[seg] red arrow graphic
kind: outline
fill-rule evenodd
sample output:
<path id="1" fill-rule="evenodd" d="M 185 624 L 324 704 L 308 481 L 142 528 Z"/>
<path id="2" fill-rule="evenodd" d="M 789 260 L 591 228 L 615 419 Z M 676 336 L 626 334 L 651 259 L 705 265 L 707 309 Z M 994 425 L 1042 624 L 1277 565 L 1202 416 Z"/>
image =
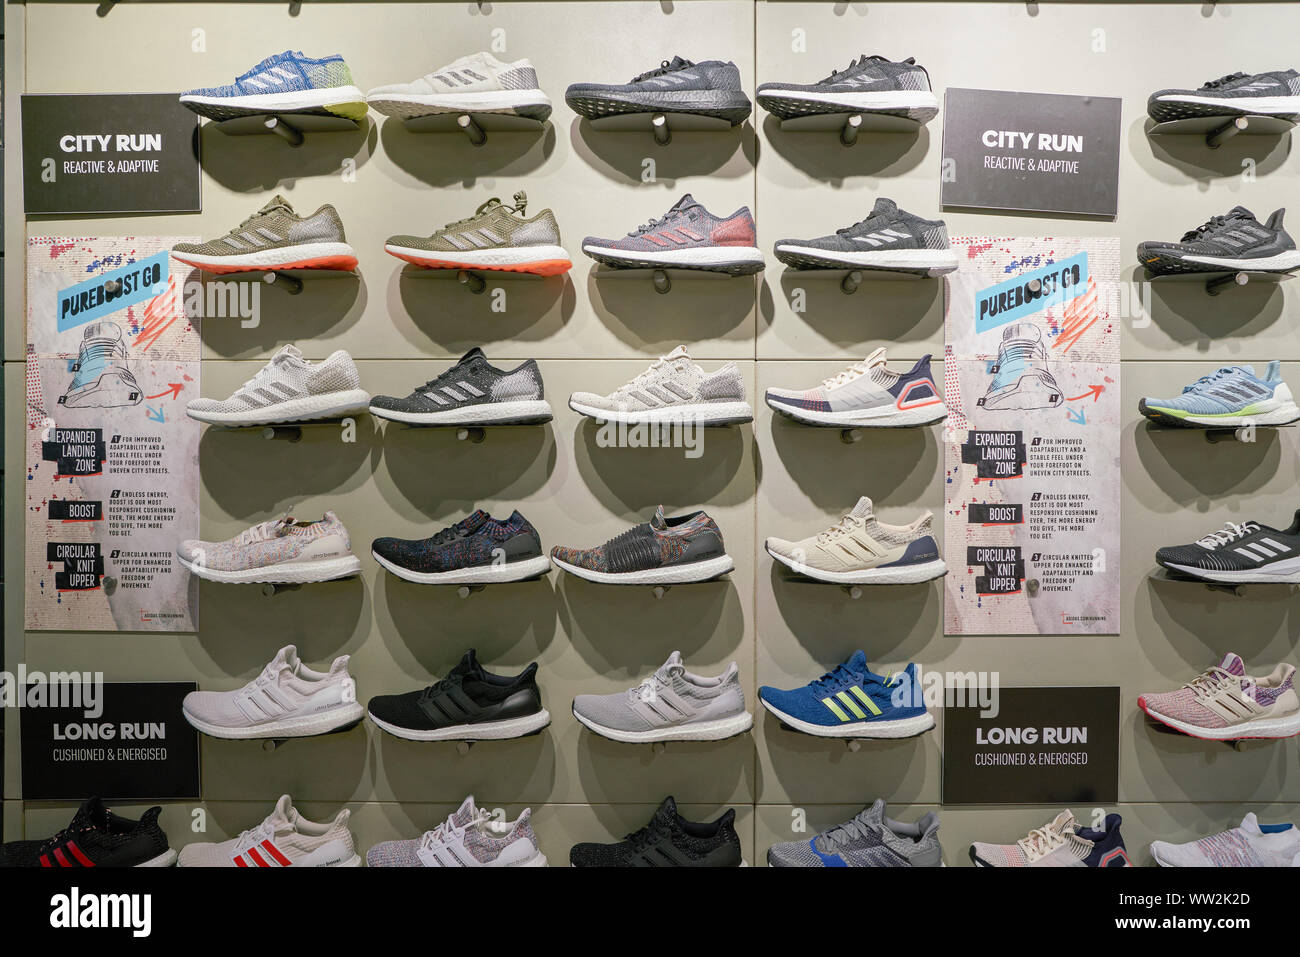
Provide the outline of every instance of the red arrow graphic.
<path id="1" fill-rule="evenodd" d="M 148 399 L 154 399 L 169 396 L 173 398 L 177 397 L 184 387 L 182 383 L 169 383 L 167 390 L 159 394 L 146 397 Z"/>
<path id="2" fill-rule="evenodd" d="M 1088 398 L 1089 396 L 1093 397 L 1095 402 L 1099 399 L 1100 395 L 1106 388 L 1101 385 L 1092 385 L 1086 393 L 1075 397 L 1068 397 L 1066 401 L 1075 401 Z"/>

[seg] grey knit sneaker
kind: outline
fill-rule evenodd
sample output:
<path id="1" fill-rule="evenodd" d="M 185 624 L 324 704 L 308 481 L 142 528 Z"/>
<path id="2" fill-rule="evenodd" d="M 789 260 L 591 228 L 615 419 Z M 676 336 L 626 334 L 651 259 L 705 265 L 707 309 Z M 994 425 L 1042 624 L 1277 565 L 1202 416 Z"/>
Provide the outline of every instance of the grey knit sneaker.
<path id="1" fill-rule="evenodd" d="M 348 352 L 338 350 L 317 364 L 305 359 L 295 346 L 287 345 L 282 347 L 255 376 L 224 400 L 201 398 L 191 401 L 185 411 L 193 419 L 214 425 L 245 426 L 280 424 L 358 414 L 367 410 L 370 398 L 360 387 L 359 374 Z"/>
<path id="2" fill-rule="evenodd" d="M 698 63 L 676 56 L 622 84 L 576 83 L 567 88 L 565 102 L 579 115 L 592 119 L 624 114 L 661 112 L 691 114 L 723 119 L 735 127 L 749 116 L 752 108 L 749 98 L 742 90 L 739 70 L 733 62 L 707 61 Z"/>
<path id="3" fill-rule="evenodd" d="M 351 246 L 347 243 L 341 219 L 333 206 L 326 204 L 309 216 L 300 217 L 284 196 L 276 195 L 271 201 L 224 236 L 202 243 L 179 243 L 172 250 L 172 256 L 180 261 L 208 272 L 220 274 L 249 271 L 269 271 L 291 269 L 325 269 L 349 271 L 357 267 L 357 258 Z"/>
<path id="4" fill-rule="evenodd" d="M 757 90 L 757 100 L 762 107 L 780 119 L 822 114 L 866 112 L 905 116 L 923 123 L 938 114 L 938 102 L 932 90 L 927 71 L 912 58 L 897 63 L 879 55 L 863 56 L 815 83 L 803 84 L 780 82 L 762 83 Z"/>
<path id="5" fill-rule="evenodd" d="M 513 823 L 495 819 L 486 809 L 477 808 L 471 795 L 444 821 L 418 839 L 383 842 L 371 848 L 366 855 L 366 867 L 546 867 L 547 863 L 531 824 L 531 809 L 525 809 Z"/>
<path id="6" fill-rule="evenodd" d="M 1159 122 L 1201 117 L 1231 117 L 1241 115 L 1268 115 L 1290 120 L 1300 119 L 1300 75 L 1293 69 L 1248 75 L 1239 71 L 1207 82 L 1197 89 L 1164 89 L 1151 94 L 1148 101 L 1148 115 Z"/>
<path id="7" fill-rule="evenodd" d="M 370 412 L 377 417 L 410 424 L 471 426 L 540 424 L 552 420 L 552 409 L 544 397 L 544 387 L 536 361 L 530 358 L 509 372 L 491 365 L 481 349 L 474 347 L 454 365 L 403 398 L 378 395 L 371 399 Z"/>
<path id="8" fill-rule="evenodd" d="M 884 269 L 933 276 L 955 271 L 958 266 L 956 255 L 950 246 L 944 221 L 926 220 L 900 209 L 891 199 L 879 197 L 868 217 L 831 235 L 812 239 L 782 239 L 775 244 L 774 253 L 779 260 L 796 269 L 829 269 L 862 268 Z"/>
<path id="9" fill-rule="evenodd" d="M 712 373 L 707 373 L 692 359 L 683 344 L 654 362 L 648 369 L 608 395 L 577 391 L 571 395 L 569 406 L 575 411 L 598 420 L 631 424 L 648 423 L 692 423 L 704 426 L 726 425 L 752 421 L 752 410 L 745 400 L 744 384 L 737 366 L 731 361 Z"/>
<path id="10" fill-rule="evenodd" d="M 942 867 L 942 851 L 938 840 L 939 818 L 932 811 L 911 825 L 886 818 L 884 800 L 879 799 L 848 822 L 833 827 L 809 840 L 774 844 L 768 851 L 768 866 L 780 867 Z"/>
<path id="11" fill-rule="evenodd" d="M 634 688 L 608 695 L 579 695 L 573 700 L 572 712 L 582 724 L 601 736 L 625 743 L 641 743 L 665 741 L 717 741 L 741 734 L 752 728 L 752 715 L 746 710 L 736 662 L 732 662 L 723 674 L 715 677 L 704 677 L 686 671 L 679 652 L 674 651 L 664 665 Z"/>
<path id="12" fill-rule="evenodd" d="M 514 206 L 505 205 L 495 197 L 480 205 L 473 216 L 450 223 L 427 237 L 396 235 L 389 238 L 385 245 L 385 252 L 407 262 L 428 268 L 457 269 L 481 269 L 527 273 L 544 276 L 558 275 L 570 269 L 573 264 L 561 245 L 559 227 L 552 211 L 546 208 L 530 219 L 526 217 L 527 193 L 521 190 L 514 194 Z"/>

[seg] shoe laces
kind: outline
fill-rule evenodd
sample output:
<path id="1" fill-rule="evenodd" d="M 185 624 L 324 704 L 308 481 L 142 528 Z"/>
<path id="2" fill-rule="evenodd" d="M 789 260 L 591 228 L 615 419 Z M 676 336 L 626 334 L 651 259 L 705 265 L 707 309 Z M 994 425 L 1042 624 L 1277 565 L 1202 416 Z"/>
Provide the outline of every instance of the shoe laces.
<path id="1" fill-rule="evenodd" d="M 239 545 L 247 545 L 272 539 L 286 534 L 286 529 L 295 523 L 291 516 L 287 515 L 283 518 L 260 523 L 244 530 L 235 537 L 234 544 Z"/>
<path id="2" fill-rule="evenodd" d="M 848 821 L 834 826 L 819 836 L 825 843 L 833 847 L 846 847 L 853 841 L 865 837 L 870 833 L 881 829 L 868 823 L 859 816 Z"/>
<path id="3" fill-rule="evenodd" d="M 640 684 L 631 690 L 631 694 L 643 702 L 653 700 L 657 695 L 659 687 L 668 684 L 673 676 L 685 673 L 685 665 L 677 664 L 663 666 L 657 671 L 643 680 Z"/>
<path id="4" fill-rule="evenodd" d="M 656 818 L 644 827 L 625 836 L 624 840 L 630 843 L 636 851 L 642 851 L 670 834 L 670 828 L 666 823 Z"/>
<path id="5" fill-rule="evenodd" d="M 1237 683 L 1240 679 L 1236 676 L 1218 666 L 1213 666 L 1184 685 L 1184 687 L 1192 691 L 1198 698 L 1212 698 L 1228 685 Z"/>
<path id="6" fill-rule="evenodd" d="M 638 387 L 659 374 L 665 367 L 670 367 L 677 371 L 683 371 L 683 363 L 687 360 L 683 357 L 676 357 L 670 361 L 669 356 L 662 356 L 654 361 L 648 368 L 633 378 L 623 389 L 628 389 Z"/>
<path id="7" fill-rule="evenodd" d="M 678 211 L 674 209 L 657 218 L 653 218 L 626 234 L 633 237 L 642 235 L 665 224 L 674 216 L 678 215 Z"/>
<path id="8" fill-rule="evenodd" d="M 261 840 L 273 838 L 275 831 L 268 818 L 253 828 L 242 831 L 236 840 L 236 846 L 242 849 L 246 849 L 261 842 Z"/>
<path id="9" fill-rule="evenodd" d="M 1043 856 L 1053 850 L 1066 844 L 1066 836 L 1049 825 L 1033 829 L 1023 838 L 1016 842 L 1029 859 L 1033 860 Z"/>
<path id="10" fill-rule="evenodd" d="M 1228 520 L 1223 528 L 1207 535 L 1198 540 L 1196 544 L 1208 549 L 1215 549 L 1229 544 L 1259 529 L 1259 525 L 1253 521 L 1249 521 L 1239 524 Z"/>
<path id="11" fill-rule="evenodd" d="M 819 543 L 829 542 L 843 535 L 848 534 L 864 524 L 863 520 L 856 517 L 849 512 L 841 517 L 837 523 L 818 534 L 817 539 Z"/>
<path id="12" fill-rule="evenodd" d="M 676 56 L 672 61 L 662 60 L 660 66 L 635 76 L 631 82 L 636 83 L 654 77 L 662 75 L 695 65 L 693 61 Z"/>
<path id="13" fill-rule="evenodd" d="M 1213 216 L 1203 224 L 1186 233 L 1182 237 L 1181 242 L 1190 242 L 1200 239 L 1217 231 L 1234 220 L 1245 218 L 1239 215 L 1226 214 Z"/>
<path id="14" fill-rule="evenodd" d="M 824 380 L 822 384 L 824 388 L 833 388 L 863 376 L 870 374 L 872 366 L 865 359 L 854 363 L 845 369 Z"/>
<path id="15" fill-rule="evenodd" d="M 846 67 L 840 70 L 832 72 L 831 74 L 821 80 L 820 83 L 830 83 L 844 76 L 862 68 L 871 61 L 877 61 L 888 62 L 886 58 L 880 55 L 862 55 L 855 59 Z"/>
<path id="16" fill-rule="evenodd" d="M 463 682 L 463 675 L 457 674 L 449 674 L 423 689 L 421 692 L 421 700 L 425 700 L 438 694 L 458 686 Z"/>
<path id="17" fill-rule="evenodd" d="M 1207 81 L 1200 89 L 1214 89 L 1234 81 L 1245 78 L 1247 75 L 1242 72 L 1235 72 L 1213 80 Z"/>
<path id="18" fill-rule="evenodd" d="M 448 229 L 467 224 L 474 221 L 493 209 L 500 208 L 511 214 L 524 216 L 527 204 L 527 200 L 525 191 L 516 192 L 513 198 L 515 205 L 504 204 L 499 198 L 495 197 L 489 199 L 480 205 L 472 216 L 467 217 L 447 223 L 443 228 Z"/>
<path id="19" fill-rule="evenodd" d="M 1214 372 L 1201 377 L 1195 382 L 1183 388 L 1183 393 L 1193 392 L 1197 392 L 1225 377 L 1238 371 L 1231 367 L 1222 367 Z"/>
<path id="20" fill-rule="evenodd" d="M 469 828 L 475 827 L 489 819 L 490 813 L 483 809 L 476 809 L 474 816 L 464 825 L 457 824 L 455 820 L 455 813 L 448 816 L 446 820 L 422 835 L 421 842 L 422 849 L 431 850 L 439 844 L 445 843 L 447 839 L 463 836 Z"/>

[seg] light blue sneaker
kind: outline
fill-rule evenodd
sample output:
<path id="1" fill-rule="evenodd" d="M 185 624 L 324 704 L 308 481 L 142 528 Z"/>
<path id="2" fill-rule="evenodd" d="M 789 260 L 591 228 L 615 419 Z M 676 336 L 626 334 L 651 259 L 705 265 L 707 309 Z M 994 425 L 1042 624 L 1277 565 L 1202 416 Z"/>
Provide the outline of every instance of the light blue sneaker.
<path id="1" fill-rule="evenodd" d="M 304 56 L 301 52 L 286 51 L 267 58 L 229 85 L 191 90 L 181 95 L 180 102 L 195 112 L 218 121 L 249 115 L 299 113 L 333 115 L 355 120 L 363 119 L 367 111 L 365 95 L 354 83 L 350 70 L 340 54 L 317 59 Z"/>
<path id="2" fill-rule="evenodd" d="M 1245 425 L 1280 426 L 1300 420 L 1300 407 L 1294 402 L 1291 391 L 1280 378 L 1280 361 L 1269 362 L 1263 377 L 1258 377 L 1251 365 L 1223 367 L 1185 387 L 1179 397 L 1164 399 L 1147 397 L 1139 401 L 1139 411 L 1150 420 L 1165 426 L 1233 427 Z"/>

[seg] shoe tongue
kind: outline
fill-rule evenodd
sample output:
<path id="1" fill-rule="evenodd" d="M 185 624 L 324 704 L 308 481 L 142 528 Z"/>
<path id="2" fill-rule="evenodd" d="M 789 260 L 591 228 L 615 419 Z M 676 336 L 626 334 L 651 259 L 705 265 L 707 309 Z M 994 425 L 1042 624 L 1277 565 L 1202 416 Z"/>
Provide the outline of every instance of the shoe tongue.
<path id="1" fill-rule="evenodd" d="M 852 510 L 850 514 L 854 517 L 864 519 L 871 518 L 873 514 L 873 504 L 870 498 L 866 496 L 862 496 Z"/>
<path id="2" fill-rule="evenodd" d="M 1076 824 L 1072 811 L 1068 809 L 1059 813 L 1048 826 L 1051 829 L 1060 834 L 1065 834 L 1071 832 L 1075 828 Z"/>
<path id="3" fill-rule="evenodd" d="M 82 804 L 74 816 L 73 825 L 88 825 L 102 828 L 108 824 L 109 813 L 101 798 L 97 797 L 91 797 Z"/>
<path id="4" fill-rule="evenodd" d="M 1259 836 L 1263 833 L 1258 823 L 1257 817 L 1254 812 L 1248 812 L 1243 818 L 1240 826 L 1242 830 L 1246 831 L 1252 835 Z"/>
<path id="5" fill-rule="evenodd" d="M 674 668 L 683 667 L 683 660 L 679 651 L 673 651 L 664 664 L 658 670 L 659 675 L 666 675 Z"/>
<path id="6" fill-rule="evenodd" d="M 849 671 L 860 674 L 869 674 L 869 668 L 867 659 L 863 651 L 859 650 L 853 654 L 844 667 Z"/>
<path id="7" fill-rule="evenodd" d="M 456 525 L 467 533 L 472 533 L 482 526 L 486 521 L 490 519 L 490 515 L 486 510 L 478 509 Z"/>
<path id="8" fill-rule="evenodd" d="M 893 200 L 883 197 L 878 197 L 875 201 L 870 218 L 873 218 L 884 215 L 891 215 L 897 213 L 898 209 L 897 205 Z"/>
<path id="9" fill-rule="evenodd" d="M 1234 207 L 1226 215 L 1227 218 L 1247 218 L 1253 220 L 1255 219 L 1254 215 L 1247 209 L 1239 205 Z"/>
<path id="10" fill-rule="evenodd" d="M 689 353 L 685 345 L 680 345 L 663 357 L 663 360 L 669 362 L 679 359 L 690 359 Z"/>
<path id="11" fill-rule="evenodd" d="M 689 60 L 678 55 L 675 55 L 669 63 L 667 68 L 671 70 L 680 69 L 693 65 L 692 61 Z"/>
<path id="12" fill-rule="evenodd" d="M 656 811 L 654 817 L 655 820 L 666 824 L 670 824 L 674 823 L 678 815 L 676 803 L 672 796 L 667 796 Z"/>
<path id="13" fill-rule="evenodd" d="M 260 209 L 258 215 L 263 215 L 277 210 L 281 210 L 294 215 L 294 210 L 290 202 L 280 194 L 278 194 Z"/>
<path id="14" fill-rule="evenodd" d="M 859 820 L 865 823 L 873 825 L 880 825 L 883 821 L 886 805 L 884 799 L 877 799 L 871 806 L 865 809 L 857 816 Z"/>
<path id="15" fill-rule="evenodd" d="M 279 361 L 285 359 L 291 359 L 297 361 L 303 361 L 303 356 L 300 350 L 295 346 L 291 344 L 287 344 L 278 350 L 272 361 Z"/>
<path id="16" fill-rule="evenodd" d="M 1219 667 L 1230 674 L 1241 677 L 1245 675 L 1245 669 L 1243 660 L 1237 654 L 1229 652 L 1225 655 L 1220 663 Z"/>
<path id="17" fill-rule="evenodd" d="M 494 197 L 487 200 L 476 209 L 476 215 L 480 215 L 493 208 L 503 205 L 499 198 Z"/>
<path id="18" fill-rule="evenodd" d="M 486 356 L 482 349 L 476 346 L 472 348 L 458 360 L 457 365 L 463 365 L 475 359 L 482 359 L 486 360 Z"/>
<path id="19" fill-rule="evenodd" d="M 476 675 L 482 670 L 477 661 L 474 648 L 466 651 L 461 661 L 452 669 L 451 674 L 463 676 Z"/>
<path id="20" fill-rule="evenodd" d="M 651 527 L 659 530 L 666 529 L 667 525 L 663 507 L 661 504 L 657 508 L 649 523 Z"/>
<path id="21" fill-rule="evenodd" d="M 473 796 L 469 795 L 453 815 L 453 819 L 457 827 L 465 827 L 477 814 L 477 810 Z"/>
<path id="22" fill-rule="evenodd" d="M 293 819 L 297 816 L 297 812 L 292 806 L 290 795 L 286 794 L 281 796 L 267 821 L 277 830 L 283 827 L 292 827 Z"/>
<path id="23" fill-rule="evenodd" d="M 865 363 L 868 367 L 873 368 L 877 366 L 883 366 L 887 364 L 886 347 L 879 347 L 866 357 Z"/>
<path id="24" fill-rule="evenodd" d="M 293 645 L 289 645 L 280 650 L 270 664 L 271 669 L 277 671 L 283 668 L 296 673 L 301 663 L 296 654 L 296 647 Z"/>

